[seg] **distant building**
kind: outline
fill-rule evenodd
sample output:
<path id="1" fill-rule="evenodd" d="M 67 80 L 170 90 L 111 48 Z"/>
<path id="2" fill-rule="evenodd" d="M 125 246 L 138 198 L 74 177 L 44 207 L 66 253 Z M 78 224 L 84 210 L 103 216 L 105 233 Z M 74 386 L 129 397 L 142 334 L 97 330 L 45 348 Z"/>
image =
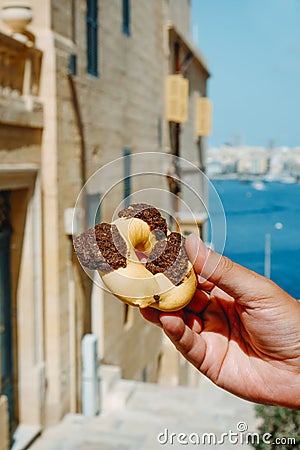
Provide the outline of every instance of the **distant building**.
<path id="1" fill-rule="evenodd" d="M 218 148 L 211 148 L 207 150 L 207 173 L 210 178 L 219 177 L 245 177 L 249 176 L 258 177 L 264 177 L 269 180 L 295 181 L 299 180 L 300 174 L 299 166 L 300 160 L 300 147 L 291 148 L 285 147 L 275 148 L 271 150 L 261 147 L 240 146 L 242 147 L 222 146 Z"/>
<path id="2" fill-rule="evenodd" d="M 239 150 L 237 164 L 237 173 L 243 175 L 262 175 L 266 173 L 268 164 L 268 156 L 264 148 L 240 148 Z"/>
<path id="3" fill-rule="evenodd" d="M 179 52 L 180 70 L 189 81 L 189 120 L 181 126 L 180 155 L 189 159 L 198 166 L 205 168 L 204 145 L 194 137 L 195 98 L 206 95 L 206 82 L 209 74 L 202 56 L 189 41 L 190 7 L 188 0 L 129 1 L 93 0 L 68 1 L 54 0 L 19 2 L 11 12 L 4 1 L 0 0 L 3 18 L 0 36 L 0 261 L 2 277 L 0 281 L 0 362 L 0 450 L 7 450 L 9 437 L 19 424 L 37 432 L 61 419 L 65 413 L 81 411 L 81 339 L 87 333 L 93 332 L 99 339 L 98 351 L 101 362 L 120 366 L 124 377 L 146 381 L 158 381 L 163 370 L 165 381 L 171 373 L 161 366 L 164 349 L 160 330 L 141 319 L 138 310 L 129 308 L 94 286 L 79 265 L 73 249 L 68 217 L 84 184 L 95 171 L 114 159 L 139 152 L 174 152 L 174 127 L 165 121 L 165 77 L 175 71 L 175 52 Z M 118 184 L 109 200 L 101 203 L 100 219 L 109 221 L 115 208 L 123 199 L 124 195 L 147 186 L 146 180 L 141 178 L 130 181 L 130 165 L 120 168 L 120 173 L 105 172 L 100 185 L 88 186 L 87 205 L 98 204 L 107 187 L 124 176 L 127 181 Z M 186 382 L 188 377 L 179 359 L 173 368 L 175 382 Z M 183 173 L 197 188 L 204 199 L 206 194 L 205 185 L 192 173 Z M 167 180 L 159 177 L 156 186 L 168 191 Z M 159 159 L 149 162 L 147 169 L 159 170 Z M 170 208 L 167 201 L 157 195 L 153 200 Z M 201 206 L 195 205 L 196 212 L 201 213 Z"/>

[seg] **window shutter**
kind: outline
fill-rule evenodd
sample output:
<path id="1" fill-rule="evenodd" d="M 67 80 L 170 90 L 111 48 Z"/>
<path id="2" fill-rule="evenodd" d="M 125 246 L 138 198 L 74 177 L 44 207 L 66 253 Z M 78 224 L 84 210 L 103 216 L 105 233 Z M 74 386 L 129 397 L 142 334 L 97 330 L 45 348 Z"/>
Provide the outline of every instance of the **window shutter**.
<path id="1" fill-rule="evenodd" d="M 196 135 L 199 136 L 207 136 L 211 134 L 211 121 L 212 105 L 210 99 L 206 98 L 207 97 L 196 98 Z"/>
<path id="2" fill-rule="evenodd" d="M 181 123 L 187 122 L 188 118 L 188 103 L 189 85 L 188 80 L 184 78 L 182 78 L 180 85 L 180 111 Z"/>
<path id="3" fill-rule="evenodd" d="M 167 76 L 166 83 L 166 115 L 168 121 L 172 121 L 178 123 L 182 123 L 187 121 L 188 117 L 188 80 L 184 78 L 181 74 L 176 74 Z"/>

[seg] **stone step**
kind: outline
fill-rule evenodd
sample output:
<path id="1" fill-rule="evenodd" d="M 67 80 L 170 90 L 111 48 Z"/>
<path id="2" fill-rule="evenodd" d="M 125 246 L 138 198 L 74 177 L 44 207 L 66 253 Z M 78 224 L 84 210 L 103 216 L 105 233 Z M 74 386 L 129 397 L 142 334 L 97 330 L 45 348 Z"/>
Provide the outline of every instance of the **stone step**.
<path id="1" fill-rule="evenodd" d="M 112 390 L 118 381 L 120 381 L 122 377 L 121 368 L 118 366 L 111 365 L 101 364 L 99 368 L 99 376 L 101 384 L 101 392 L 102 396 L 104 396 Z"/>
<path id="2" fill-rule="evenodd" d="M 180 433 L 184 433 L 186 440 L 192 437 L 202 439 L 203 434 L 212 433 L 206 437 L 206 442 L 201 443 L 201 448 L 211 449 L 213 443 L 207 440 L 221 437 L 221 433 L 238 432 L 237 427 L 239 423 L 244 423 L 250 432 L 256 430 L 256 422 L 253 405 L 219 389 L 203 377 L 198 388 L 160 386 L 155 384 L 121 380 L 113 382 L 113 388 L 107 398 L 106 408 L 96 417 L 85 417 L 79 414 L 68 414 L 59 425 L 46 431 L 30 450 L 149 450 L 165 448 L 169 449 L 196 448 L 193 444 L 187 445 L 179 443 Z M 222 450 L 229 450 L 239 448 L 236 444 L 230 443 L 227 438 L 221 446 Z M 243 444 L 242 448 L 246 450 L 251 449 L 250 445 Z"/>

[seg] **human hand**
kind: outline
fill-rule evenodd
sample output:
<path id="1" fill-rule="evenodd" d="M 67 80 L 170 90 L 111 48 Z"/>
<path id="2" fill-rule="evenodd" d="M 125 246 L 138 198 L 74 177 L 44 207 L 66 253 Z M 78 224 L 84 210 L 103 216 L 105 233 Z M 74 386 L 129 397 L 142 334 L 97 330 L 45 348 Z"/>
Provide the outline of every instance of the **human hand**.
<path id="1" fill-rule="evenodd" d="M 245 399 L 255 402 L 300 409 L 300 303 L 289 295 L 273 282 L 255 273 L 208 249 L 196 235 L 190 235 L 186 241 L 186 249 L 198 275 L 199 283 L 193 299 L 183 310 L 171 313 L 162 312 L 149 308 L 141 310 L 143 317 L 161 327 L 182 355 L 217 385 Z"/>

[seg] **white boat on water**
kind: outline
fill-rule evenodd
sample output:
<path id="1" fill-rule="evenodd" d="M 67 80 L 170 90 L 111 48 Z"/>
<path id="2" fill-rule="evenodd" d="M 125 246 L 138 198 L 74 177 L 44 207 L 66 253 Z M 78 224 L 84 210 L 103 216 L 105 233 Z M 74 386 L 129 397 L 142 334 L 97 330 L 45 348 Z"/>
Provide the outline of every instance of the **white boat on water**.
<path id="1" fill-rule="evenodd" d="M 252 187 L 257 190 L 265 190 L 266 188 L 265 183 L 263 181 L 259 180 L 256 180 L 252 182 Z"/>
<path id="2" fill-rule="evenodd" d="M 290 175 L 282 175 L 279 180 L 281 183 L 285 183 L 289 184 L 296 183 L 296 178 Z"/>

